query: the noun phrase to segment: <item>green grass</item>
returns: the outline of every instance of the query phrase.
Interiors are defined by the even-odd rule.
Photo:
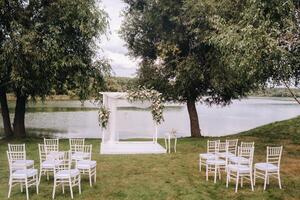
[[[233,182],[228,189],[225,186],[224,174],[222,174],[222,180],[214,184],[211,177],[207,183],[205,180],[205,172],[198,172],[198,154],[205,151],[207,138],[183,138],[179,140],[177,153],[160,155],[117,155],[111,156],[99,154],[99,140],[87,140],[87,144],[93,144],[93,159],[97,160],[97,183],[91,189],[85,176],[82,181],[82,193],[80,196],[75,188],[75,199],[85,199],[89,200],[96,199],[126,199],[130,200],[141,199],[145,200],[160,199],[186,199],[190,200],[197,199],[255,199],[259,200],[266,199],[300,199],[300,147],[299,143],[300,117],[289,120],[275,123],[258,128],[236,135],[228,137],[223,137],[220,139],[231,138],[238,138],[243,141],[255,141],[255,162],[264,161],[266,145],[284,145],[284,150],[282,164],[282,179],[283,189],[279,190],[276,180],[271,180],[267,191],[263,191],[261,179],[258,181],[254,192],[251,191],[248,183],[235,194]],[[8,166],[5,152],[7,149],[7,143],[26,143],[28,159],[34,159],[38,168],[38,149],[37,144],[42,142],[42,139],[31,138],[20,141],[14,140],[9,141],[5,140],[0,140],[0,199],[6,199],[8,188]],[[50,199],[52,194],[53,180],[47,181],[43,176],[40,186],[40,194],[36,196],[34,188],[30,189],[30,199]],[[19,186],[13,189],[11,200],[25,199],[25,194],[20,193]],[[59,188],[56,194],[56,199],[69,199],[70,195],[68,189],[64,195]],[[68,150],[68,140],[61,140],[61,149]],[[162,140],[158,141],[163,144]]]

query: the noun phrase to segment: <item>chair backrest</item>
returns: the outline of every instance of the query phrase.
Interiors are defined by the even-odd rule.
[[[51,152],[58,152],[59,150],[59,139],[48,139],[44,138],[44,145],[46,146],[44,146],[46,153]]]
[[[278,147],[271,147],[267,146],[267,163],[269,163],[277,165],[279,168],[280,166],[281,159],[282,153],[283,146],[282,148],[282,146]]]
[[[43,144],[38,144],[39,151],[39,155],[40,163],[41,163],[46,160],[46,156],[45,145]]]
[[[247,158],[249,161],[248,165],[252,167],[254,154],[254,147],[249,147],[239,146],[238,149],[238,156],[241,157]],[[239,162],[238,164],[240,164]]]
[[[244,147],[254,147],[254,142],[241,142],[241,145],[239,146]]]
[[[22,151],[26,152],[25,145],[26,144],[8,144],[8,151],[11,152],[24,152]]]
[[[223,153],[221,152],[226,152],[227,150],[227,143],[225,142],[219,142],[218,151],[218,152]]]
[[[54,177],[56,173],[61,170],[67,170],[71,169],[71,152],[69,151],[64,151],[62,156],[60,156],[53,159],[62,161],[59,165],[55,165],[54,175]]]
[[[69,141],[70,149],[72,153],[77,152],[82,152],[83,150],[83,148],[85,140],[84,138],[73,138],[69,139]]]
[[[237,153],[237,151],[238,139],[232,139],[230,140],[226,140],[227,152],[230,153],[234,154],[235,156]]]
[[[218,148],[219,146],[220,140],[212,140],[214,141],[207,140],[207,153],[216,153],[220,150]]]
[[[89,157],[85,159],[91,160],[92,150],[92,145],[84,145],[84,151],[82,152],[87,153],[88,153]]]
[[[24,160],[25,162],[26,158],[26,155],[23,155],[26,153],[22,151],[23,152],[13,152],[5,151],[7,152],[7,156],[9,165],[10,173],[12,173],[14,171],[18,169],[26,169],[26,163],[24,162],[20,162],[16,163],[13,161],[20,160]]]

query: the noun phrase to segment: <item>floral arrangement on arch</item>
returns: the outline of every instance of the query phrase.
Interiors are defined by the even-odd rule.
[[[162,94],[157,91],[153,89],[148,89],[144,87],[139,87],[138,90],[131,90],[127,92],[127,100],[130,102],[139,101],[143,102],[145,101],[149,101],[152,103],[151,106],[150,106],[153,119],[156,123],[157,124],[161,124],[162,121],[164,121],[163,114],[163,110],[164,108]]]
[[[105,129],[107,128],[107,126],[109,118],[110,112],[106,107],[102,105],[99,109],[98,114],[98,116],[99,126]]]

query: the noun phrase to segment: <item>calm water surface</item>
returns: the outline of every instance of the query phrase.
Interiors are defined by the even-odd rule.
[[[237,133],[243,131],[265,124],[294,117],[300,115],[300,106],[291,100],[284,100],[280,98],[275,99],[265,98],[252,98],[239,101],[234,101],[230,106],[224,107],[213,106],[209,107],[199,104],[197,107],[201,129],[204,136],[219,136]],[[101,138],[101,130],[98,125],[98,118],[97,107],[89,102],[85,102],[83,107],[79,101],[48,101],[44,103],[28,103],[25,122],[28,129],[35,134],[42,135],[48,135],[60,137],[76,137],[97,138]],[[125,138],[132,137],[136,138],[143,137],[152,137],[152,133],[154,132],[154,128],[151,115],[149,111],[133,108],[123,108],[118,110],[117,125],[117,130],[121,138]],[[186,107],[184,106],[177,106],[167,107],[164,113],[165,122],[159,128],[160,136],[163,136],[165,132],[173,128],[177,130],[179,136],[189,136],[189,120]],[[1,116],[0,128],[3,127]],[[13,107],[12,102],[10,102],[10,107]]]

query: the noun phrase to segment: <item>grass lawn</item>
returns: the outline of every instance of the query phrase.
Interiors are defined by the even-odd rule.
[[[179,139],[177,153],[161,155],[123,155],[105,156],[99,154],[99,140],[87,140],[86,144],[93,144],[93,159],[97,161],[97,183],[90,189],[87,177],[84,177],[82,181],[82,193],[80,196],[75,188],[74,199],[85,199],[89,200],[96,199],[126,199],[130,200],[139,199],[147,200],[148,199],[186,199],[190,200],[197,199],[255,199],[259,200],[266,199],[300,199],[300,117],[294,119],[271,124],[261,127],[231,137],[229,138],[238,138],[242,141],[255,141],[255,162],[261,161],[265,161],[265,151],[267,145],[284,145],[281,174],[283,189],[279,191],[277,180],[270,179],[270,185],[266,191],[263,191],[263,185],[262,180],[257,181],[254,193],[252,192],[248,183],[245,183],[243,188],[238,190],[238,193],[234,194],[234,185],[233,181],[228,189],[225,186],[225,174],[222,174],[222,180],[214,184],[212,178],[207,183],[205,180],[205,172],[198,173],[198,153],[206,151],[206,142],[207,138],[185,138]],[[38,151],[38,143],[42,143],[42,139],[35,139],[31,138],[20,141],[14,140],[9,141],[5,140],[0,140],[0,199],[6,199],[8,188],[8,165],[6,155],[7,143],[26,143],[27,153],[28,159],[34,159],[37,167],[39,166]],[[53,184],[53,180],[47,181],[43,175],[40,187],[40,194],[36,195],[34,188],[30,189],[30,199],[51,199]],[[19,187],[15,187],[12,192],[11,200],[25,199],[25,194],[21,193]],[[56,199],[70,199],[69,189],[63,195],[61,189],[57,189],[56,195]],[[68,140],[61,140],[61,150],[68,150]],[[230,137],[222,137],[222,140]],[[158,141],[163,144],[162,140]]]

